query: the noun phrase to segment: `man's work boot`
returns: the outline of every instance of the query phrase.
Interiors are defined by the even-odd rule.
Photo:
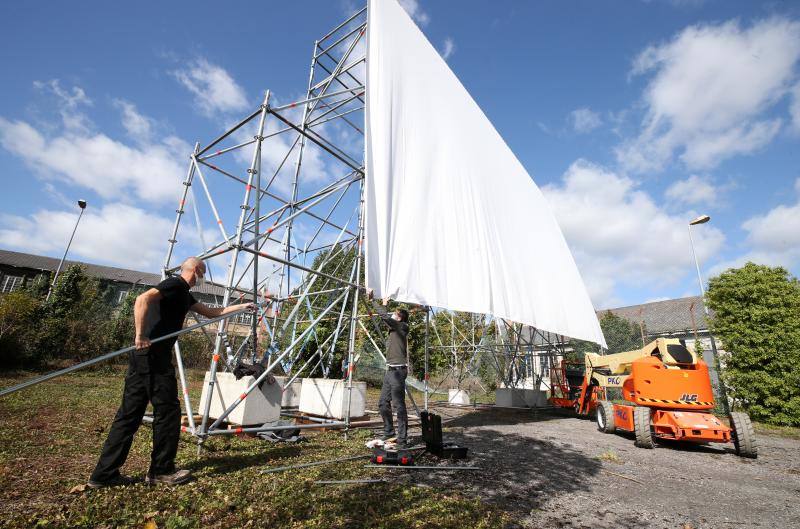
[[[120,474],[111,479],[106,481],[97,481],[89,479],[87,483],[87,489],[97,489],[109,487],[122,486],[133,484],[137,481],[134,478]]]
[[[190,470],[178,470],[171,474],[157,475],[153,476],[149,475],[145,478],[148,485],[162,484],[173,485],[179,485],[187,482],[192,478]]]

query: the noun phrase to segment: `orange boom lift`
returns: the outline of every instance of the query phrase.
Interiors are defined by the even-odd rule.
[[[585,354],[585,373],[580,392],[574,403],[574,408],[579,415],[588,415],[595,410],[598,429],[606,433],[613,433],[619,430],[635,433],[635,446],[653,449],[655,439],[661,439],[699,443],[733,443],[738,456],[753,458],[757,456],[756,438],[749,416],[745,413],[735,412],[730,415],[730,428],[710,412],[715,405],[707,364],[681,340],[659,338],[638,350],[608,355]],[[613,403],[606,399],[606,388],[621,388],[622,400]]]

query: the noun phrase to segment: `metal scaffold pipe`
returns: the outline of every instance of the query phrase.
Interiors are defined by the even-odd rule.
[[[94,365],[135,350],[136,346],[130,346],[105,354],[98,357],[33,379],[17,385],[1,390],[0,391],[0,397],[7,395],[26,388],[81,369]],[[232,313],[210,319],[206,321],[186,327],[178,331],[151,340],[151,344],[163,341],[171,338],[176,337],[205,326],[237,315],[239,313]]]

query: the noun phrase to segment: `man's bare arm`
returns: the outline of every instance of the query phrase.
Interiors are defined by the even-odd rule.
[[[134,308],[135,336],[135,345],[137,349],[145,349],[151,345],[149,338],[144,335],[146,318],[151,304],[156,302],[161,299],[162,295],[157,289],[152,288],[137,296],[135,301]]]

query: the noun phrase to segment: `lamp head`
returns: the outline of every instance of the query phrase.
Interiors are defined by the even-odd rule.
[[[689,225],[696,225],[705,223],[709,221],[710,220],[710,216],[706,215],[701,215],[690,222]]]
[[[81,209],[85,209],[87,205],[87,204],[86,200],[81,199],[79,200],[78,201],[78,205],[80,208]]]

